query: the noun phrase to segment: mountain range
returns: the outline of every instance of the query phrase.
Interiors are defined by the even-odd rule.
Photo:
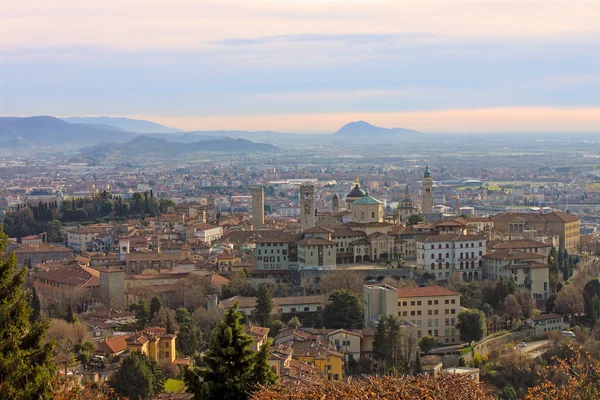
[[[259,145],[265,143],[286,147],[313,141],[325,142],[354,141],[366,138],[391,138],[419,134],[417,131],[400,128],[389,129],[375,126],[364,121],[350,122],[332,134],[298,134],[267,131],[196,131],[186,132],[149,121],[124,118],[100,117],[76,117],[61,119],[49,116],[36,116],[32,117],[0,117],[0,139],[5,149],[36,149],[48,147],[56,147],[76,149],[85,146],[93,146],[101,144],[124,143],[131,141],[131,145],[141,144],[131,140],[144,134],[146,138],[165,140],[165,148],[172,149],[177,148],[166,144],[184,143],[189,144],[210,141],[212,143],[204,143],[204,148],[222,149],[221,145],[231,144],[237,151],[244,147],[253,149],[250,143]],[[244,139],[249,143],[234,143],[231,138]],[[252,151],[271,151],[266,148]],[[147,140],[144,145],[150,145]],[[188,150],[182,148],[183,153]]]
[[[243,139],[225,138],[220,138],[209,140],[203,140],[187,143],[182,143],[170,142],[164,139],[156,138],[143,135],[136,137],[127,143],[115,143],[101,144],[91,147],[81,149],[81,153],[91,156],[102,157],[109,155],[117,156],[138,155],[174,155],[197,152],[215,152],[238,153],[271,153],[278,152],[279,148],[270,144],[258,143]]]

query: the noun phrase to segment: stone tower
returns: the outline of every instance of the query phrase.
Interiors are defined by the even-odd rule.
[[[209,195],[207,201],[207,223],[212,224],[216,223],[217,215],[216,209],[215,200],[213,195]]]
[[[337,194],[338,193],[334,193],[332,200],[332,209],[334,213],[338,213],[339,211],[339,198]]]
[[[252,197],[252,219],[253,229],[256,230],[264,228],[264,191],[262,187],[256,187],[251,189]]]
[[[431,176],[431,173],[427,165],[422,182],[422,212],[425,214],[431,214],[433,211],[433,180]]]
[[[99,275],[100,279],[100,289],[102,300],[106,306],[123,310],[125,307],[125,297],[124,293],[125,289],[124,278],[124,271],[117,268],[110,268],[105,270],[101,270]]]
[[[300,198],[301,212],[301,229],[304,230],[309,229],[315,227],[315,212],[314,189],[314,185],[301,185],[300,188],[300,192],[301,200]]]

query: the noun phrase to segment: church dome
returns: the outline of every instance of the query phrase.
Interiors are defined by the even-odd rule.
[[[346,195],[346,197],[353,198],[363,197],[366,195],[365,191],[361,189],[358,183],[357,183],[355,187]]]

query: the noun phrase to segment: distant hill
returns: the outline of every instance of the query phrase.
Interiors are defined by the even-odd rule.
[[[34,117],[0,117],[0,140],[4,146],[14,148],[26,147],[35,148],[39,147],[68,145],[76,147],[83,145],[90,145],[108,141],[117,142],[123,142],[132,139],[137,134],[119,131],[111,127],[71,124],[55,117],[45,116],[36,116]]]
[[[346,124],[333,134],[337,136],[352,137],[377,136],[389,136],[413,134],[420,134],[420,132],[413,130],[401,128],[392,128],[390,129],[376,126],[363,121],[357,121]]]
[[[65,121],[74,124],[101,125],[114,127],[128,132],[147,133],[175,133],[182,132],[181,130],[149,121],[118,117],[70,117],[61,119]]]
[[[161,155],[173,155],[196,152],[250,153],[269,153],[278,152],[279,148],[269,144],[257,143],[244,139],[222,138],[185,143],[177,142],[171,142],[163,139],[146,136],[139,136],[124,144],[109,143],[81,149],[82,153],[92,156],[121,155],[146,155],[150,154]]]

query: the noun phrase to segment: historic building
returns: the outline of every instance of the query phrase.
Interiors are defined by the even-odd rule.
[[[407,221],[413,215],[419,214],[420,210],[417,204],[413,202],[411,197],[409,185],[407,184],[406,186],[404,198],[399,204],[397,208],[397,213],[398,221],[403,222]]]
[[[309,229],[315,226],[316,219],[315,214],[314,186],[310,185],[300,185],[301,207],[301,229],[304,230]]]
[[[422,212],[425,214],[431,214],[433,211],[433,180],[428,165],[425,170],[424,175],[422,182]]]
[[[252,222],[254,230],[258,230],[264,228],[264,191],[262,187],[251,188],[252,200]]]

